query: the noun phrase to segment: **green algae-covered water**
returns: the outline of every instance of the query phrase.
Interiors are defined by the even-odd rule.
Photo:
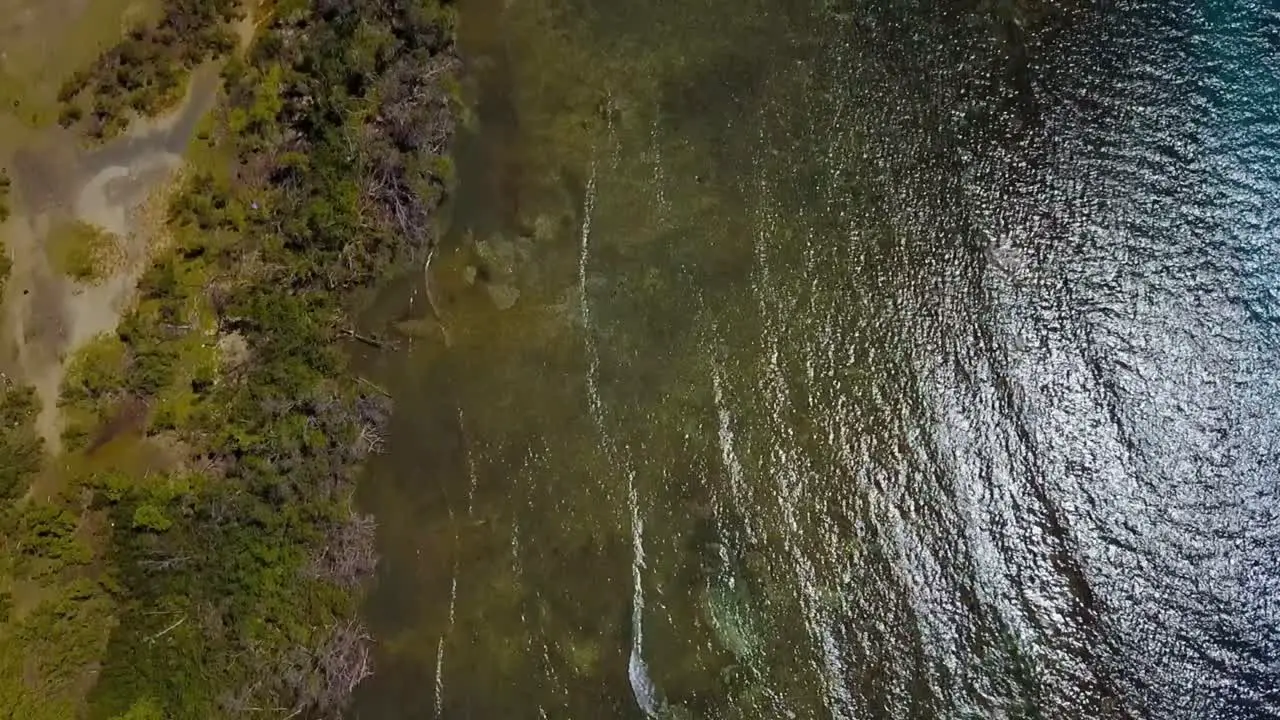
[[[397,314],[408,339],[382,375],[398,402],[387,453],[371,470],[362,502],[380,518],[383,564],[365,614],[378,640],[377,675],[361,687],[355,718],[1255,718],[1280,716],[1277,596],[1280,340],[1277,330],[1280,16],[1265,3],[814,0],[465,0],[460,13],[475,116],[456,153],[460,180],[451,231]]]

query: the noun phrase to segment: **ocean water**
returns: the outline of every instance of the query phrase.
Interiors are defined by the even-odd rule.
[[[365,613],[378,641],[378,674],[361,688],[354,718],[1280,718],[1280,5],[1272,2],[978,2],[766,0],[465,0],[461,18],[475,117],[457,152],[460,181],[450,233],[399,310],[412,337],[382,371],[398,402],[387,454],[372,469],[361,502],[380,517],[383,564]]]

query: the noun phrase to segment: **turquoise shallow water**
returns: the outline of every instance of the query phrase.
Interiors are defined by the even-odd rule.
[[[359,718],[1253,718],[1280,717],[1278,484],[1280,212],[1280,10],[1262,2],[959,3],[879,2],[475,1],[463,7],[464,43],[475,80],[476,124],[457,152],[461,179],[453,230],[401,314],[414,338],[385,372],[399,403],[388,452],[365,485],[364,503],[381,518],[384,564],[366,613],[380,643],[378,675],[360,690]]]

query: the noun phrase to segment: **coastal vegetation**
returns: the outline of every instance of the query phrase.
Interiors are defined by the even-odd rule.
[[[123,40],[105,52],[91,66],[74,71],[62,84],[57,95],[61,106],[59,121],[64,127],[79,126],[91,137],[102,140],[114,137],[126,128],[132,115],[154,115],[176,104],[181,98],[191,71],[200,64],[229,52],[237,43],[231,24],[243,15],[239,0],[166,0],[162,15],[158,21],[133,27]]]
[[[33,426],[39,407],[32,389],[6,384],[0,397],[0,500],[4,501],[0,515],[0,705],[15,716],[38,720],[73,717],[89,664],[103,649],[109,629],[111,599],[93,568],[94,553],[85,539],[83,519],[73,498],[22,498],[39,478],[44,461],[43,444]]]
[[[9,383],[0,397],[0,539],[0,706],[34,720],[83,716],[100,720],[156,718],[335,717],[353,688],[370,671],[368,638],[355,616],[360,587],[375,567],[373,520],[354,509],[351,498],[361,461],[378,448],[390,408],[386,396],[354,376],[338,346],[364,289],[426,252],[436,237],[436,213],[452,178],[447,156],[456,114],[453,9],[429,0],[286,0],[256,10],[258,30],[246,53],[235,53],[229,28],[243,10],[228,0],[171,0],[156,23],[134,31],[62,87],[63,122],[102,140],[123,131],[132,116],[153,114],[175,101],[191,68],[222,55],[222,89],[218,104],[195,138],[133,306],[114,331],[97,337],[69,360],[59,397],[62,455],[50,460],[35,429],[40,409],[31,389]],[[81,281],[100,277],[111,235],[78,224],[54,264]]]

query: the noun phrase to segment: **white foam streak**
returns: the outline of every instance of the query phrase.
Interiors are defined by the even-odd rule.
[[[460,406],[457,413],[460,432],[463,439],[463,447],[466,460],[469,481],[467,499],[467,513],[468,519],[474,515],[474,499],[478,481],[478,476],[474,456],[471,450],[470,438],[467,432],[464,417]]]
[[[637,704],[649,716],[655,715],[662,706],[660,696],[649,675],[643,656],[643,623],[644,601],[642,572],[644,567],[643,526],[635,484],[635,474],[624,452],[620,452],[608,431],[605,419],[605,410],[598,387],[599,354],[593,331],[587,279],[591,245],[591,233],[597,190],[597,167],[593,161],[587,185],[580,238],[578,277],[580,309],[583,327],[584,344],[588,362],[586,381],[589,409],[605,450],[610,458],[621,463],[625,477],[633,550],[632,573],[633,592],[632,603],[632,640],[628,663],[628,675]]]
[[[444,690],[443,679],[444,645],[445,641],[443,635],[438,641],[436,660],[435,677],[435,689],[434,710],[436,719],[442,717],[443,705],[443,696]]]
[[[589,364],[586,376],[588,399],[592,416],[600,432],[604,435],[602,402],[598,392],[597,379],[599,360],[594,338],[591,317],[590,301],[587,285],[587,271],[590,249],[591,228],[595,202],[597,173],[596,166],[593,161],[585,194],[582,227],[580,234],[579,269],[579,301],[585,347]]]
[[[746,507],[746,501],[744,489],[743,470],[735,449],[735,439],[731,416],[724,397],[719,366],[713,359],[711,370],[712,376],[713,395],[718,421],[718,438],[722,456],[722,461],[729,478],[731,498],[736,508]]]
[[[445,656],[445,647],[446,639],[451,635],[455,622],[455,614],[457,590],[457,566],[455,562],[452,574],[448,615],[448,623],[445,631],[438,639],[435,673],[435,699],[434,706],[436,719],[442,716],[444,689],[443,671]]]
[[[643,657],[643,620],[644,600],[642,571],[645,564],[643,542],[643,523],[640,515],[634,480],[634,472],[627,469],[628,500],[631,518],[633,559],[632,568],[633,596],[632,601],[632,641],[628,662],[628,677],[638,705],[650,717],[656,716],[662,704],[659,692],[652,681]]]

